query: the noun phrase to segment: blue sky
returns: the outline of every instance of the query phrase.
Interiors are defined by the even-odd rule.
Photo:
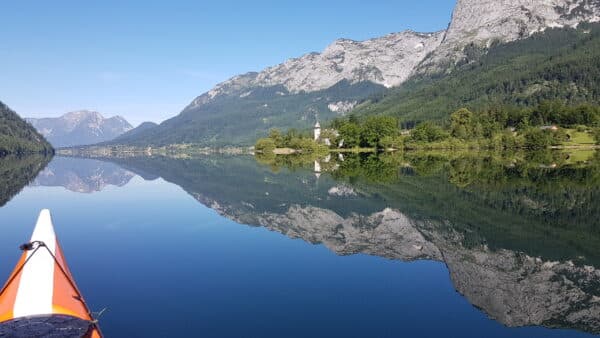
[[[337,38],[361,40],[407,29],[425,32],[441,30],[447,27],[455,0],[388,1],[381,0],[361,1],[320,1],[316,0],[296,1],[182,1],[13,1],[3,3],[0,24],[0,99],[24,117],[58,116],[66,112],[81,109],[98,110],[106,116],[120,114],[135,124],[148,120],[159,122],[180,112],[192,99],[233,75],[257,70],[312,51],[320,51]]]

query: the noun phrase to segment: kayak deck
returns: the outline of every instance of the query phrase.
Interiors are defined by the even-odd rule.
[[[37,337],[75,338],[84,337],[92,337],[89,321],[70,316],[58,315],[51,315],[49,316],[41,316],[25,318],[20,318],[8,321],[0,324],[0,337],[26,338]]]
[[[30,242],[22,245],[23,254],[5,285],[0,291],[0,337],[102,337],[99,329],[81,295],[68,268],[62,250],[56,237],[49,210],[42,210],[39,216]]]

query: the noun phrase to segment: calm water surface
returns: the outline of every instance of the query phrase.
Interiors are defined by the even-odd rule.
[[[55,157],[39,174],[34,160],[2,159],[2,176],[14,183],[3,183],[0,213],[0,279],[6,279],[20,256],[18,245],[29,238],[39,210],[49,207],[69,265],[93,312],[108,308],[99,321],[106,337],[590,337],[600,332],[599,211],[598,166],[593,158],[584,164],[539,165],[527,168],[489,160],[441,161],[429,158],[405,159],[349,158],[324,161],[317,166],[256,160],[250,157],[207,157],[190,161],[162,158],[96,160]],[[19,192],[18,182],[34,179]]]

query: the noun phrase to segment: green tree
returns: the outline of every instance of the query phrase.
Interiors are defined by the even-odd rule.
[[[412,131],[411,136],[411,140],[418,142],[434,142],[443,140],[448,138],[449,135],[440,127],[428,121],[429,122],[424,122],[420,124]]]
[[[284,141],[284,137],[279,129],[274,128],[270,130],[269,135],[268,137],[274,141],[275,147],[280,148],[282,148],[286,146]]]
[[[360,146],[361,134],[361,129],[359,125],[351,122],[347,122],[347,123],[341,126],[339,130],[340,135],[340,139],[344,140],[344,147],[351,148]]]
[[[385,149],[402,149],[404,146],[404,137],[400,136],[392,137],[394,136],[384,136],[380,141],[381,146]]]
[[[524,146],[529,149],[543,149],[547,148],[553,144],[554,138],[551,131],[545,130],[541,130],[540,128],[532,127],[527,130],[524,134],[525,142]]]
[[[256,151],[258,151],[264,153],[273,153],[273,152],[276,147],[275,141],[273,139],[269,138],[262,138],[256,141],[255,147]]]
[[[451,114],[451,128],[450,126],[451,136],[462,139],[466,139],[470,137],[470,132],[471,126],[473,122],[473,113],[466,108],[462,108]]]
[[[304,153],[313,153],[319,150],[319,146],[313,139],[305,138],[300,139],[300,140],[298,149],[302,151]]]
[[[463,108],[454,112],[451,116],[451,124],[450,131],[452,136],[464,140],[483,137],[484,131],[484,127],[480,120],[484,120],[489,125],[491,121],[485,117],[480,115],[478,119],[470,110]],[[486,126],[487,134],[491,134],[492,125]]]
[[[288,130],[283,137],[283,141],[286,147],[287,147],[294,148],[290,146],[291,142],[293,139],[301,137],[301,134],[294,128],[292,128]]]
[[[386,137],[393,137],[399,135],[399,130],[397,121],[395,118],[388,116],[369,116],[363,126],[361,136],[361,143],[367,146],[380,148],[382,147],[381,140]]]

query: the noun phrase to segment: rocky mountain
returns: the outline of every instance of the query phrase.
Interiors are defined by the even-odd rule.
[[[457,60],[466,45],[476,45],[482,47],[488,47],[495,43],[508,42],[524,38],[548,28],[565,27],[575,27],[581,22],[600,22],[600,2],[591,0],[458,0],[451,19],[448,29],[434,33],[417,33],[410,30],[364,41],[341,39],[334,42],[321,53],[311,53],[263,70],[238,76],[219,84],[211,90],[195,99],[186,109],[190,109],[209,102],[217,96],[235,94],[243,95],[252,87],[267,87],[283,85],[289,93],[312,92],[327,89],[343,80],[353,83],[367,81],[382,85],[389,88],[400,85],[413,75],[416,68],[431,63],[443,63]]]
[[[68,113],[58,118],[28,118],[27,121],[49,140],[52,145],[56,147],[66,147],[93,144],[110,140],[134,128],[123,117],[117,116],[106,118],[99,113],[93,111],[83,110]]]
[[[402,86],[388,91],[384,95],[371,98],[352,111],[356,115],[381,114],[395,116],[403,122],[413,123],[426,120],[446,120],[452,112],[465,107],[475,111],[487,110],[491,107],[507,111],[537,106],[547,100],[559,100],[568,105],[593,104],[600,105],[600,23],[584,23],[575,28],[552,28],[526,38],[488,47],[484,55],[479,56],[483,50],[472,46],[467,49],[467,55],[463,56],[452,72],[433,80],[422,75],[414,77]]]
[[[270,129],[309,128],[317,118],[323,120],[346,114],[362,101],[389,88],[399,86],[415,76],[421,77],[451,72],[456,66],[474,61],[492,46],[528,37],[549,28],[577,26],[580,22],[595,22],[600,20],[600,3],[596,0],[458,0],[447,30],[434,33],[421,33],[407,31],[365,41],[337,40],[320,53],[310,53],[264,70],[233,77],[194,99],[178,116],[166,121],[156,128],[142,132],[123,142],[139,145],[163,145],[171,143],[199,143],[207,145],[251,144]]]
[[[321,53],[310,53],[298,58],[288,60],[282,64],[268,68],[258,73],[254,72],[238,76],[219,84],[213,89],[195,99],[186,109],[191,109],[209,102],[217,96],[238,94],[243,97],[249,95],[254,87],[271,87],[281,85],[285,88],[288,94],[296,94],[302,92],[313,92],[327,89],[344,80],[350,83],[370,82],[388,87],[396,86],[404,82],[411,75],[414,68],[430,53],[438,47],[444,36],[444,32],[430,33],[418,33],[411,31],[405,31],[400,33],[395,33],[382,37],[364,41],[357,41],[346,39],[340,39],[332,43]]]
[[[2,102],[0,102],[0,156],[11,154],[15,154],[19,155],[29,153],[53,153],[52,146],[29,124]]]
[[[303,129],[314,123],[316,117],[327,119],[347,113],[363,98],[400,84],[410,77],[414,68],[439,45],[443,36],[441,32],[424,34],[411,31],[405,31],[366,41],[356,41],[345,39],[336,40],[321,53],[311,53],[265,70],[237,76],[218,85],[210,91],[198,97],[178,116],[163,123],[157,128],[139,133],[133,137],[121,138],[113,141],[142,145],[149,144],[163,145],[171,143],[201,143],[215,145],[238,144],[251,145],[260,136],[272,128],[296,128]]]
[[[549,28],[568,27],[575,27],[582,22],[600,22],[600,2],[591,0],[458,0],[452,15],[452,19],[440,45],[419,67],[419,72],[435,72],[451,70],[456,63],[469,61],[469,52],[473,52],[473,48],[484,50],[495,44],[508,42],[528,37],[535,33],[544,31]]]

